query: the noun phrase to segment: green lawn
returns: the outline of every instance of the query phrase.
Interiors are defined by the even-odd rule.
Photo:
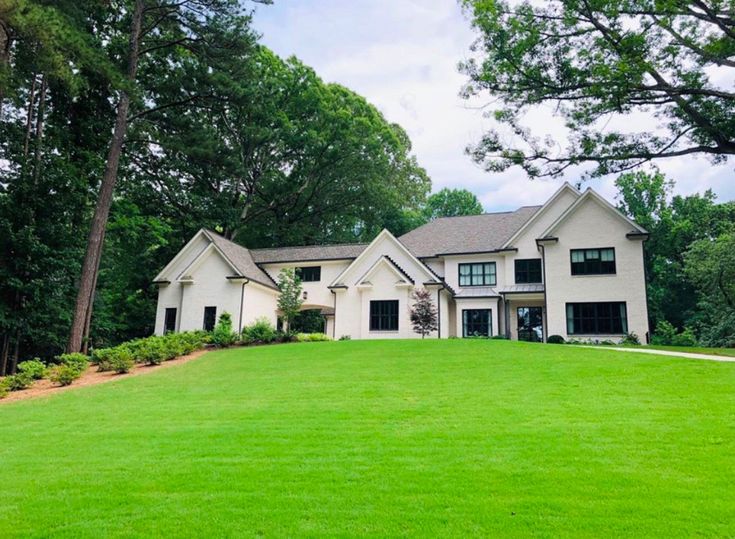
[[[560,346],[496,341],[422,341],[309,343],[220,351],[181,366],[42,399],[0,404],[0,537],[27,536],[99,537],[104,536],[386,536],[735,536],[735,364]]]

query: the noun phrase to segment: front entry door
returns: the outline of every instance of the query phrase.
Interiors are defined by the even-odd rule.
[[[518,340],[534,342],[543,342],[543,322],[542,307],[517,307],[518,334]]]

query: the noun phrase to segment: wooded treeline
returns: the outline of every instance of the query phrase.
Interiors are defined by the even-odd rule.
[[[419,219],[430,188],[430,179],[413,157],[408,136],[363,98],[343,86],[322,82],[312,69],[293,58],[283,60],[258,43],[247,9],[234,0],[136,1],[67,0],[55,1],[0,0],[0,370],[12,370],[15,361],[36,355],[49,358],[63,350],[68,340],[92,218],[99,206],[101,182],[111,174],[110,156],[116,137],[123,137],[110,211],[96,285],[95,308],[87,332],[97,346],[151,333],[156,293],[149,280],[198,228],[209,227],[251,247],[366,240],[386,225],[399,234]],[[123,129],[118,133],[123,101],[128,100]]]

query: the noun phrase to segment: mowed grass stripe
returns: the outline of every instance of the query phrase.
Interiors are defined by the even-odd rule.
[[[425,340],[295,344],[220,351],[179,367],[35,400],[0,406],[0,499],[0,536],[270,536],[419,535],[588,536],[613,535],[726,536],[735,534],[735,365],[559,346],[497,341]]]

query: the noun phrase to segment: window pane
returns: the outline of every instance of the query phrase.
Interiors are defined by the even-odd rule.
[[[583,251],[576,250],[572,250],[572,262],[577,262],[575,263],[584,262],[584,255]]]
[[[600,255],[598,250],[595,249],[585,250],[585,255],[586,259],[598,259]]]
[[[601,259],[604,261],[614,261],[614,253],[613,249],[603,249],[601,252]]]

